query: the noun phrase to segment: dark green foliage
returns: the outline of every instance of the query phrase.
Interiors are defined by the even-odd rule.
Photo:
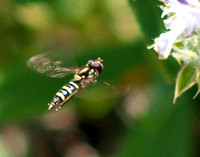
[[[129,130],[127,135],[125,135],[125,138],[122,153],[121,151],[121,156],[125,156],[129,157],[133,156],[142,157],[156,156],[169,157],[181,157],[194,156],[193,151],[193,144],[191,141],[193,126],[192,127],[194,115],[192,104],[187,99],[189,98],[185,98],[180,102],[176,103],[176,105],[173,105],[171,99],[173,99],[173,86],[163,86],[161,87],[155,86],[155,96],[151,103],[153,104],[148,114],[141,119],[138,120],[133,127]]]
[[[155,0],[149,0],[145,1],[141,0],[128,0],[130,4],[130,6],[134,12],[134,13],[136,16],[142,30],[148,42],[149,42],[153,41],[151,40],[158,36],[163,29],[163,23],[160,17],[161,17],[161,10],[159,7],[159,1]]]

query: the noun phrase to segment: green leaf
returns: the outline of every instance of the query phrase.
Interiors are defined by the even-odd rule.
[[[183,97],[183,101],[179,101],[176,105],[172,105],[171,99],[173,98],[173,85],[165,85],[164,82],[159,82],[158,80],[159,84],[158,85],[154,84],[154,89],[153,90],[155,94],[150,103],[151,104],[150,111],[143,117],[135,121],[134,122],[132,128],[128,129],[125,135],[122,147],[119,150],[120,157],[124,156],[127,157],[189,157],[193,157],[194,146],[192,140],[193,142],[193,129],[192,124],[194,112],[194,105],[190,105],[190,96]],[[163,86],[158,86],[160,83]]]
[[[147,44],[144,46],[150,45],[154,42],[153,41],[154,38],[159,36],[159,34],[165,30],[163,23],[163,21],[161,18],[162,11],[159,7],[159,5],[163,5],[157,0],[146,1],[138,0],[128,0],[130,6],[133,12],[134,16],[136,16],[137,21],[139,24],[146,40],[144,42]],[[157,56],[157,55],[154,50],[149,50],[153,64],[157,64],[156,67],[158,67],[159,71],[157,72],[161,72],[167,82],[170,83],[174,82],[174,77],[178,76],[177,75],[177,68],[178,66],[173,57],[169,57],[167,60],[163,61],[158,61]],[[172,69],[173,66],[176,67]],[[170,67],[168,66],[171,65]]]
[[[161,10],[158,6],[159,2],[158,0],[145,1],[137,0],[136,1],[132,0],[128,0],[131,8],[133,10],[135,17],[136,15],[137,21],[138,21],[145,36],[149,42],[152,42],[152,39],[160,34],[161,30],[163,30],[164,26],[161,18]]]
[[[193,98],[197,98],[196,97],[200,92],[200,69],[197,70],[196,78],[198,87],[198,91],[197,92]]]
[[[178,97],[185,91],[191,87],[196,83],[196,70],[190,65],[184,65],[180,71],[176,80],[176,85],[175,89],[174,102],[173,100],[174,104],[177,98]]]

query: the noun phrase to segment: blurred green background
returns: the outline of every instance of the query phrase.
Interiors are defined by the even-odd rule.
[[[160,2],[156,0],[149,1],[115,0],[103,0],[99,1],[89,0],[56,0],[0,0],[0,157],[101,157],[179,157],[200,156],[200,133],[199,98],[191,99],[195,93],[195,86],[173,104],[174,85],[179,66],[171,56],[167,61],[159,61],[156,53],[152,50],[148,50],[147,46],[152,44],[154,38],[158,36],[164,29],[162,21],[160,17],[161,11],[159,7]],[[86,64],[88,60],[100,57],[104,60],[104,70],[98,81],[81,91],[59,111],[48,111],[47,103],[51,101],[57,91],[73,77],[73,74],[63,78],[50,78],[28,68],[25,61],[38,53],[60,54],[60,60],[66,61],[67,67],[82,66]]]

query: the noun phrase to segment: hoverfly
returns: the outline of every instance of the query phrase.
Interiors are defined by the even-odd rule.
[[[96,60],[89,60],[86,65],[80,68],[66,68],[61,66],[61,61],[54,61],[52,60],[44,54],[40,54],[30,58],[27,62],[27,66],[31,68],[40,73],[43,73],[51,77],[63,77],[67,75],[67,74],[74,73],[74,78],[67,84],[62,87],[56,94],[51,103],[48,103],[49,107],[48,109],[50,110],[54,108],[57,111],[59,109],[73,97],[75,93],[76,93],[81,89],[87,86],[96,80],[97,77],[102,73],[103,69],[103,59],[99,58]]]

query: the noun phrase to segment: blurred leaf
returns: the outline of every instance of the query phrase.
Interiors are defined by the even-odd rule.
[[[4,140],[3,142],[1,135],[0,137],[0,152],[1,156],[8,157],[13,157],[13,156],[5,146]]]
[[[128,0],[133,11],[134,11],[134,15],[136,16],[139,23],[143,32],[146,37],[147,41],[151,43],[153,38],[154,38],[159,35],[161,31],[163,28],[163,24],[161,18],[161,10],[158,6],[159,2],[158,0],[145,1],[137,0]]]
[[[192,123],[193,117],[193,107],[188,100],[190,100],[190,98],[185,97],[181,102],[174,105],[170,102],[173,96],[173,87],[165,86],[164,83],[160,82],[161,86],[154,84],[155,95],[151,102],[152,105],[148,114],[134,123],[133,127],[128,130],[125,134],[125,139],[123,142],[124,144],[120,150],[120,156],[133,157],[131,156],[140,157],[184,157],[193,156],[192,132],[193,127]]]
[[[113,96],[114,94],[113,90],[111,89],[102,88],[99,81],[93,85],[90,85],[93,87],[89,87],[86,89],[84,89],[84,92],[80,92],[79,97],[81,96],[82,99],[76,99],[77,104],[79,109],[79,113],[85,118],[83,119],[88,119],[92,120],[101,119],[109,115],[109,114],[113,108],[114,105],[116,101],[114,99],[115,97]],[[89,98],[86,97],[90,96],[89,97]],[[98,94],[98,99],[97,97]],[[100,85],[101,87],[99,87]]]
[[[17,4],[24,4],[36,2],[48,2],[52,0],[12,0]]]
[[[189,65],[184,65],[180,71],[178,75],[176,80],[176,84],[174,98],[174,104],[177,98],[178,97],[185,91],[191,87],[196,83],[196,72],[193,66]]]
[[[134,0],[128,0],[131,8],[132,8],[133,12],[137,19],[145,37],[146,37],[147,41],[145,48],[148,45],[152,44],[154,38],[158,36],[164,29],[164,26],[161,17],[162,10],[158,6],[162,4],[157,0],[148,1]],[[149,50],[149,51],[151,54],[152,64],[156,65],[159,70],[159,74],[161,72],[167,82],[170,83],[174,82],[174,78],[175,76],[176,78],[178,65],[175,61],[174,63],[174,58],[170,57],[169,56],[168,60],[163,61],[159,61],[158,58],[157,54],[153,50]],[[176,68],[171,68],[171,67],[175,67]]]
[[[0,51],[1,55],[0,60],[0,67],[5,68],[9,66],[15,61],[19,59],[26,51],[28,46],[30,46],[34,39],[32,32],[23,25],[16,20],[16,14],[12,11],[16,9],[14,5],[8,1],[2,1],[0,7],[0,33]]]
[[[196,97],[200,92],[200,69],[197,70],[196,79],[198,87],[198,90],[194,97],[195,99]]]

